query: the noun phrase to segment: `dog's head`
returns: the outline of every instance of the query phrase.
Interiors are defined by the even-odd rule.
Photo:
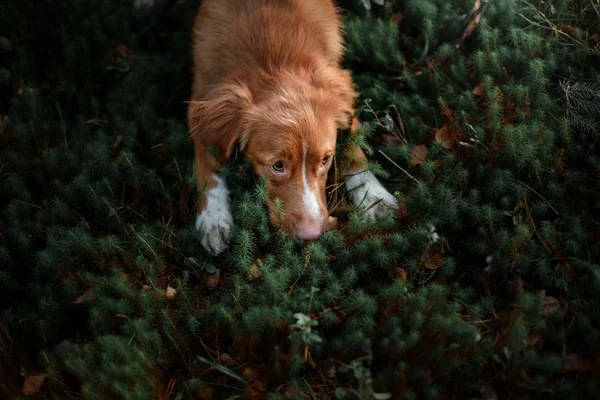
[[[257,175],[268,178],[268,205],[271,224],[280,227],[290,236],[305,240],[317,239],[327,228],[328,214],[325,191],[327,176],[335,153],[338,129],[348,128],[354,111],[353,106],[356,94],[349,71],[326,67],[309,73],[280,74],[254,85],[241,79],[231,80],[215,88],[201,101],[190,103],[189,117],[192,135],[198,135],[205,145],[214,145],[222,162],[230,157],[236,143],[251,162]],[[275,205],[277,198],[281,201],[283,218]]]

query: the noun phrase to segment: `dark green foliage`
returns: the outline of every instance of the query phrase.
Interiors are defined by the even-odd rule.
[[[3,4],[0,21],[12,46],[10,71],[15,88],[0,135],[0,297],[3,307],[0,323],[1,373],[11,377],[12,388],[22,387],[21,369],[49,374],[41,390],[58,398],[230,398],[237,396],[268,398],[426,398],[518,398],[589,399],[600,395],[597,376],[600,347],[600,156],[597,151],[600,114],[600,6],[594,1],[523,2],[487,1],[473,32],[468,31],[473,0],[354,1],[343,6],[348,43],[344,66],[351,69],[361,97],[357,114],[364,123],[355,135],[341,135],[339,148],[362,146],[370,156],[370,167],[400,199],[400,211],[371,226],[364,223],[363,210],[339,207],[340,230],[331,230],[313,243],[299,243],[270,226],[265,206],[266,186],[238,154],[222,170],[232,190],[235,225],[230,249],[218,258],[205,254],[193,224],[197,191],[185,115],[190,83],[189,37],[198,2],[166,2],[149,9],[135,11],[129,2],[47,1]],[[352,156],[339,151],[332,177]]]

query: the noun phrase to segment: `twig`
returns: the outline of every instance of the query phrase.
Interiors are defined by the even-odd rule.
[[[415,182],[418,183],[419,181],[407,171],[401,167],[396,163],[381,150],[378,151],[389,161],[403,172],[411,179]]]
[[[542,199],[556,214],[558,216],[560,216],[559,212],[539,193],[528,185],[526,184],[525,183],[513,178],[510,178],[514,181],[521,184],[532,191]]]

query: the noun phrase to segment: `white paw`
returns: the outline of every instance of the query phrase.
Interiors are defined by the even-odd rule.
[[[217,255],[225,250],[229,244],[230,233],[233,223],[233,219],[229,202],[229,191],[224,181],[214,174],[213,177],[217,183],[217,186],[211,189],[206,191],[206,207],[201,214],[197,216],[196,223],[196,228],[202,231],[203,235],[201,241],[202,246],[210,253]]]
[[[348,193],[350,200],[354,206],[366,209],[366,217],[370,222],[374,222],[382,217],[388,210],[397,208],[398,204],[397,200],[392,194],[388,192],[374,175],[369,171],[365,171],[347,177],[345,183],[345,188]]]

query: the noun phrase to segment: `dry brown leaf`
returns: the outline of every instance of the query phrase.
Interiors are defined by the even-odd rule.
[[[462,36],[461,41],[470,35],[471,35],[480,21],[482,13],[485,3],[482,5],[480,0],[476,0],[474,5],[469,15],[469,22]]]
[[[248,380],[252,380],[256,378],[258,374],[257,373],[253,368],[249,367],[245,367],[241,372],[242,376],[246,378]]]
[[[328,219],[328,223],[327,225],[328,229],[336,229],[339,227],[338,218],[336,217],[329,216]]]
[[[207,286],[210,288],[214,288],[218,285],[220,278],[220,269],[217,269],[215,273],[207,276],[205,281]]]
[[[407,281],[407,275],[406,271],[402,268],[400,267],[396,267],[395,269],[389,272],[389,276],[391,280],[396,280],[400,279],[404,281]]]
[[[115,148],[115,149],[119,147],[123,141],[124,140],[124,136],[122,135],[118,135],[114,143],[113,144],[113,148]]]
[[[90,288],[82,295],[77,298],[73,303],[74,304],[81,304],[86,302],[91,301],[96,299],[96,293],[94,289]]]
[[[261,277],[262,275],[261,268],[263,264],[262,265],[262,260],[258,259],[250,266],[250,267],[247,278],[250,281],[254,280]]]
[[[528,343],[530,346],[534,346],[539,343],[541,339],[541,335],[537,332],[530,335],[529,335],[528,339]]]
[[[560,303],[556,298],[549,296],[544,297],[543,306],[542,316],[547,317],[553,313],[553,312],[559,308],[560,304]]]
[[[47,376],[46,372],[45,373],[37,374],[29,375],[25,376],[23,390],[23,394],[27,396],[38,393]]]
[[[391,20],[393,24],[397,27],[402,22],[403,18],[403,14],[401,13],[396,13],[392,15]]]
[[[86,121],[83,123],[86,125],[90,124],[102,127],[106,125],[108,121],[107,120],[97,119],[91,119]]]
[[[477,96],[483,96],[485,93],[485,89],[484,91],[485,86],[485,82],[481,82],[473,89],[472,93]]]
[[[444,148],[449,149],[453,146],[453,142],[449,129],[450,128],[446,125],[437,130],[435,134],[435,138],[437,142],[440,142],[443,146]]]
[[[412,160],[411,160],[413,165],[422,165],[423,161],[426,157],[428,153],[428,148],[424,145],[418,145],[413,149],[412,154]]]
[[[219,363],[227,367],[230,367],[238,363],[237,362],[237,361],[232,358],[228,353],[221,353],[218,358]]]
[[[421,257],[420,264],[426,268],[432,270],[439,268],[442,264],[444,257],[442,251],[439,247],[431,247],[423,253]]]
[[[597,360],[591,358],[587,356],[580,354],[575,353],[573,354],[567,354],[567,362],[565,366],[565,371],[584,371],[593,369],[598,366]]]
[[[562,31],[568,35],[571,35],[574,31],[574,29],[572,25],[568,24],[563,27]]]
[[[170,299],[174,297],[176,293],[176,290],[173,288],[169,286],[168,286],[166,290],[166,297]]]
[[[408,211],[406,205],[403,203],[399,203],[396,215],[397,215],[398,218],[404,218],[408,216]]]
[[[25,88],[31,93],[35,92],[35,89],[30,87],[20,87],[17,91],[18,95],[22,95],[24,92],[24,88]]]

